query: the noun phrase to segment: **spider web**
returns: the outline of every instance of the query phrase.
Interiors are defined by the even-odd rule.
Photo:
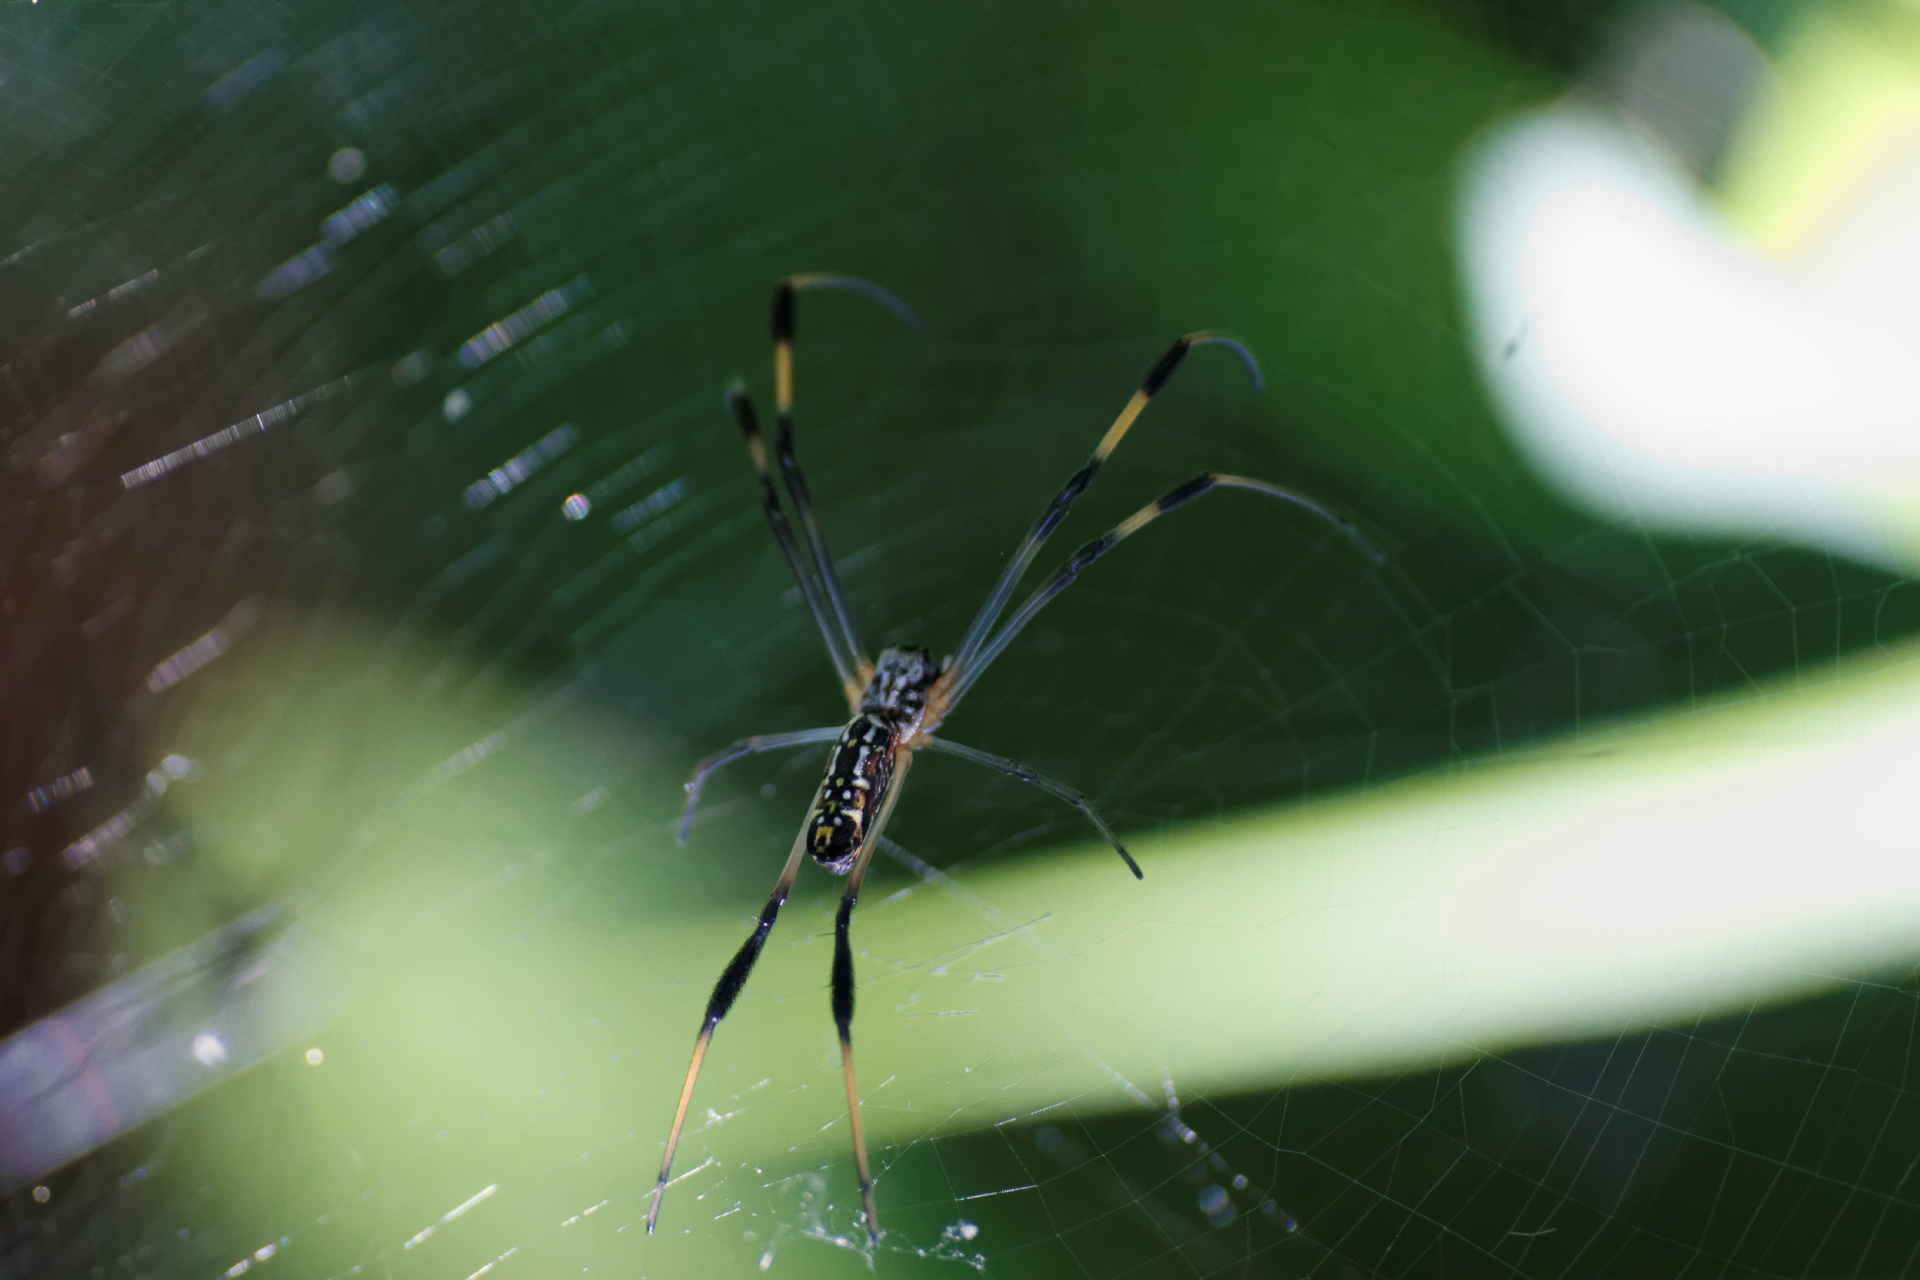
[[[1521,972],[1493,1022],[1410,1032],[1352,993],[1467,980],[1421,950],[1404,902],[1465,865],[1442,854],[1455,811],[1413,804],[1417,852],[1389,865],[1335,819],[1559,742],[1617,751],[1616,722],[1771,696],[1907,642],[1920,602],[1905,580],[1802,549],[1640,536],[1560,506],[1506,446],[1466,353],[1447,229],[1459,151],[1487,120],[1560,91],[1607,6],[1028,7],[988,22],[890,6],[84,6],[47,1],[0,10],[0,376],[8,826],[0,883],[7,1276],[727,1274],[1268,1275],[1910,1274],[1920,1263],[1915,981],[1899,947],[1778,972],[1756,958],[1724,989],[1579,1004]],[[1214,325],[1261,354],[1270,388],[1255,398],[1230,360],[1198,352],[1117,453],[1051,558],[1202,468],[1273,477],[1354,513],[1389,552],[1376,571],[1324,527],[1239,493],[1213,496],[1129,542],[1050,607],[949,722],[952,736],[1082,787],[1143,858],[1137,886],[1054,800],[947,758],[919,764],[857,916],[860,1072],[885,1237],[864,1247],[825,986],[837,882],[805,873],[745,994],[713,1044],[656,1238],[642,1228],[665,1128],[706,990],[759,907],[821,765],[817,749],[740,761],[714,782],[688,849],[671,838],[689,764],[738,736],[832,724],[844,710],[810,620],[768,538],[719,390],[737,372],[766,400],[765,291],[777,276],[819,268],[882,280],[928,317],[926,341],[855,297],[808,295],[800,310],[798,423],[813,490],[868,642],[952,646],[1018,536],[1172,334]],[[1312,901],[1272,897],[1275,866],[1325,889]],[[1329,903],[1372,930],[1343,951]]]

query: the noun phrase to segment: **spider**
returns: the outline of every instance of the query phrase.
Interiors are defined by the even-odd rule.
[[[848,926],[865,876],[916,752],[927,750],[949,754],[1033,784],[1079,810],[1138,879],[1143,872],[1084,795],[1017,762],[933,735],[978,678],[1040,610],[1098,558],[1151,521],[1217,487],[1248,489],[1297,505],[1334,526],[1377,563],[1382,557],[1349,523],[1298,492],[1260,480],[1208,471],[1181,484],[1075,552],[996,629],[1022,575],[1138,417],[1194,346],[1226,346],[1241,359],[1256,390],[1263,386],[1256,361],[1244,346],[1230,338],[1202,331],[1179,337],[1156,362],[1089,457],[1043,510],[950,657],[937,663],[926,649],[894,646],[869,659],[842,592],[794,450],[791,408],[796,293],[804,289],[831,288],[863,292],[923,332],[919,317],[893,294],[863,279],[795,274],[774,286],[772,305],[777,432],[774,453],[813,563],[809,566],[779,500],[753,404],[737,381],[725,401],[742,434],[757,477],[763,511],[819,629],[848,701],[851,720],[836,726],[744,738],[701,761],[686,786],[687,799],[678,835],[684,845],[705,780],[720,766],[747,754],[834,741],[827,769],[755,929],[726,966],[710,995],[670,1132],[647,1220],[649,1235],[655,1229],[681,1129],[711,1037],[743,988],[794,882],[804,854],[847,881],[836,915],[830,998],[840,1046],[854,1151],[869,1243],[879,1239],[868,1157],[863,1138],[851,1043],[854,985]]]

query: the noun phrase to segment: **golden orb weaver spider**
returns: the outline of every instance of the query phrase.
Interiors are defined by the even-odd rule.
[[[1331,524],[1378,563],[1381,556],[1352,525],[1298,492],[1260,480],[1208,471],[1181,484],[1078,550],[1027,598],[1004,624],[995,629],[1027,567],[1145,408],[1195,345],[1222,344],[1240,356],[1257,391],[1262,385],[1258,365],[1248,350],[1233,339],[1201,331],[1182,336],[1159,358],[1085,463],[1043,510],[951,656],[937,664],[925,649],[900,645],[869,659],[844,598],[794,450],[791,409],[795,294],[807,288],[839,288],[865,293],[923,332],[919,317],[894,295],[868,281],[847,277],[796,274],[775,285],[772,307],[777,424],[775,452],[787,496],[797,513],[813,562],[809,568],[782,508],[753,406],[742,387],[730,386],[726,403],[741,430],[757,477],[764,513],[818,626],[847,698],[852,719],[840,726],[745,738],[701,761],[690,781],[678,838],[684,845],[704,782],[715,769],[746,754],[835,741],[824,777],[753,932],[728,963],[711,993],[669,1135],[647,1221],[649,1235],[655,1228],[682,1127],[710,1039],[744,986],[806,855],[847,881],[836,916],[830,999],[839,1039],[854,1152],[870,1245],[879,1239],[869,1163],[863,1139],[850,1036],[855,994],[848,927],[864,878],[917,750],[949,753],[1035,785],[1080,810],[1138,879],[1142,870],[1083,795],[1020,764],[934,736],[934,731],[988,666],[1043,607],[1093,561],[1155,519],[1217,487],[1250,489],[1297,505]]]

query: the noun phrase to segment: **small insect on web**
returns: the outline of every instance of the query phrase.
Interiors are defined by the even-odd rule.
[[[894,646],[869,659],[838,582],[794,449],[791,407],[796,292],[816,287],[861,291],[924,332],[918,316],[891,293],[862,279],[798,274],[776,284],[772,304],[777,431],[773,453],[811,558],[810,565],[783,510],[753,406],[742,387],[730,387],[726,403],[743,434],[758,481],[763,511],[819,628],[852,712],[846,725],[745,738],[701,761],[689,782],[679,837],[684,844],[706,778],[722,765],[747,754],[825,742],[835,743],[821,784],[753,932],[724,969],[709,999],[667,1142],[646,1225],[654,1231],[680,1133],[710,1039],[744,986],[806,856],[848,880],[837,912],[831,991],[868,1239],[879,1237],[850,1044],[855,991],[848,927],[864,878],[916,752],[927,750],[953,755],[1033,784],[1079,810],[1139,879],[1143,873],[1084,795],[1017,762],[933,736],[981,674],[1043,607],[1101,555],[1157,518],[1217,487],[1252,490],[1297,505],[1340,530],[1376,563],[1383,558],[1352,525],[1298,492],[1257,479],[1211,472],[1189,479],[1075,552],[1002,623],[1002,615],[1028,566],[1144,409],[1195,345],[1224,345],[1242,360],[1257,391],[1262,386],[1258,367],[1249,351],[1231,339],[1200,331],[1178,338],[1157,361],[1085,463],[1047,505],[969,626],[956,653],[937,664],[926,649]]]

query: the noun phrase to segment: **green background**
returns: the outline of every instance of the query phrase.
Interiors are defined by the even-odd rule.
[[[1127,837],[1196,839],[1225,814],[1384,782],[1823,666],[1914,631],[1920,603],[1902,582],[1805,551],[1655,539],[1595,526],[1538,486],[1501,437],[1465,345],[1450,237],[1460,159],[1480,130],[1561,93],[1604,36],[1609,6],[1418,4],[904,6],[9,6],[0,22],[0,249],[7,373],[11,768],[24,792],[58,759],[91,760],[107,780],[85,810],[16,822],[12,839],[50,853],[115,812],[159,754],[189,748],[208,773],[166,812],[178,856],[127,859],[93,879],[44,858],[9,886],[11,1028],[268,900],[331,922],[359,993],[317,1072],[287,1053],[53,1177],[48,1202],[10,1192],[12,1273],[205,1275],[284,1237],[268,1267],[300,1274],[463,1275],[519,1245],[499,1274],[751,1272],[770,1242],[778,1269],[855,1274],[865,1262],[802,1231],[849,1232],[849,1170],[819,1086],[758,1109],[735,1154],[769,1153],[738,1225],[674,1199],[685,1255],[634,1238],[671,1093],[603,1101],[683,1062],[700,995],[727,953],[710,926],[756,911],[819,765],[813,756],[744,762],[715,784],[691,853],[663,838],[687,766],[733,737],[832,723],[843,704],[770,541],[719,390],[736,373],[767,399],[766,290],[784,273],[832,269],[883,282],[927,318],[926,340],[844,294],[802,299],[799,426],[813,491],[869,642],[952,646],[1020,533],[1175,333],[1230,331],[1260,356],[1269,387],[1257,397],[1222,352],[1201,351],[1133,432],[1052,552],[1064,553],[1188,474],[1213,468],[1274,478],[1355,514],[1390,554],[1373,570],[1322,527],[1241,493],[1209,497],[1102,561],[1010,651],[949,724],[961,742],[1017,757],[1086,791]],[[1188,1100],[1187,1121],[1284,1211],[1208,1221],[1190,1144],[1117,1091],[1005,1128],[939,1136],[884,1156],[882,1271],[952,1270],[914,1249],[983,1255],[988,1274],[1631,1274],[1898,1271],[1913,1265],[1906,1175],[1796,1147],[1838,1105],[1837,1143],[1911,1150],[1913,992],[1895,977],[1780,1012],[1369,1079]],[[1052,800],[943,760],[919,767],[892,834],[960,882],[1084,836]],[[721,1035],[740,1063],[813,1058],[824,1030],[824,881],[805,882],[784,926],[801,938]],[[663,445],[657,484],[686,478],[678,522],[638,553],[602,520],[562,521],[564,495]],[[300,392],[369,369],[352,394],[127,496],[118,474]],[[356,193],[384,181],[402,198],[393,216],[339,248],[329,275],[273,304],[255,286]],[[264,609],[250,648],[180,697],[147,695],[146,672],[246,598]],[[585,273],[592,297],[536,342],[469,372],[452,353],[491,323]],[[564,422],[580,442],[521,488],[476,512],[465,489]],[[34,471],[30,445],[65,424],[109,423],[70,473]],[[103,386],[100,359],[155,325],[174,345],[130,380]],[[493,1181],[502,1197],[427,1246],[406,1238]],[[1505,1211],[1544,1196],[1567,1212],[1552,1236],[1512,1236]],[[1753,1155],[1717,1181],[1674,1173],[1691,1145]],[[504,754],[440,786],[434,766],[496,732]],[[1878,1231],[1840,1232],[1821,1194],[1886,1208]],[[152,269],[154,282],[79,324],[68,310]],[[364,182],[334,182],[327,158],[349,144],[367,157]],[[1836,1070],[1877,1099],[1856,1117],[1831,1095]],[[682,990],[667,1024],[628,993]],[[404,386],[388,368],[419,350],[426,376]],[[869,902],[913,883],[883,864]],[[1663,1113],[1633,1090],[1700,1103]],[[962,1217],[979,1237],[936,1243]]]

